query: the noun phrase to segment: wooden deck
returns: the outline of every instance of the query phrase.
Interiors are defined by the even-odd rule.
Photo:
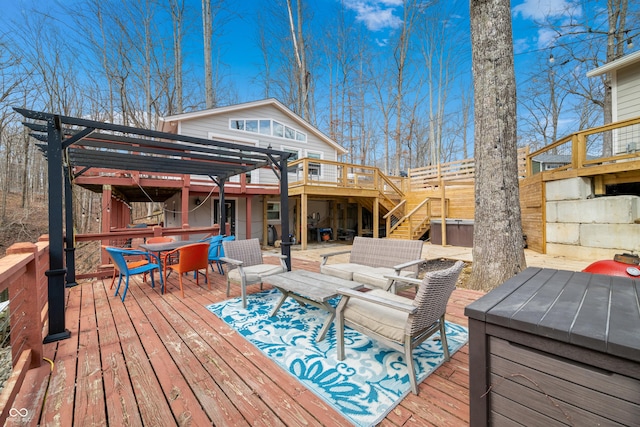
[[[225,300],[226,280],[217,273],[211,273],[212,291],[207,290],[206,285],[197,288],[191,278],[185,281],[185,299],[181,298],[174,274],[169,282],[168,293],[164,295],[137,279],[131,282],[124,304],[109,288],[111,279],[88,281],[68,290],[66,326],[71,332],[71,339],[45,345],[45,357],[50,360],[39,369],[31,370],[15,404],[15,408],[29,408],[27,418],[10,417],[7,425],[78,426],[107,426],[231,425],[346,426],[349,422],[205,308],[208,304]],[[380,425],[385,426],[421,425],[456,426],[469,424],[468,393],[468,348],[465,346],[420,385],[420,394],[407,396]],[[476,291],[456,290],[450,300],[446,319],[465,325],[464,306],[483,295]],[[319,270],[319,263],[293,258],[293,269]],[[232,288],[232,296],[239,296],[239,285]],[[249,292],[259,291],[259,285],[252,285]]]

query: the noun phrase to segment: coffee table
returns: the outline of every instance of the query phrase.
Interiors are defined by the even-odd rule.
[[[325,321],[319,335],[316,340],[318,342],[324,339],[329,328],[335,317],[335,309],[327,301],[338,296],[337,289],[341,288],[358,289],[364,288],[363,284],[323,274],[301,270],[297,270],[279,274],[267,276],[263,278],[263,283],[271,285],[279,290],[282,294],[278,303],[271,312],[269,316],[275,316],[277,312],[288,297],[293,298],[302,305],[307,304],[314,306],[329,312],[329,316]]]

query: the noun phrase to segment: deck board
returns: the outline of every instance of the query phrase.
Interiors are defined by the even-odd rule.
[[[211,292],[202,282],[197,288],[192,275],[183,276],[186,298],[181,298],[175,273],[169,278],[167,293],[162,296],[159,285],[153,289],[139,278],[132,278],[124,304],[109,287],[111,279],[88,281],[67,290],[66,326],[71,332],[71,338],[45,345],[45,354],[55,361],[40,421],[42,425],[76,426],[93,425],[185,425],[344,426],[349,424],[342,416],[208,310],[205,305],[226,300],[226,278],[213,271]],[[381,426],[458,426],[468,424],[468,347],[464,346],[420,385],[420,395],[409,394],[382,422]],[[449,302],[446,319],[467,326],[467,320],[463,313],[464,306],[484,294],[457,288]],[[319,263],[293,258],[293,268],[319,272]],[[240,296],[240,286],[232,286],[231,297]],[[260,291],[258,285],[249,286],[249,293]]]

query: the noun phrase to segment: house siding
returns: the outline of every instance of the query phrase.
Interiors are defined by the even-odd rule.
[[[640,63],[636,63],[617,71],[617,121],[638,117],[640,113]]]
[[[261,148],[270,147],[280,151],[283,147],[301,149],[300,158],[305,157],[308,151],[316,153],[321,153],[322,159],[337,161],[337,155],[336,150],[300,124],[294,121],[283,112],[271,105],[262,106],[225,113],[216,114],[211,116],[181,121],[180,132],[184,135],[208,139],[210,134],[227,136],[232,140],[237,137],[239,143],[244,143],[248,140],[255,140]],[[230,119],[269,119],[276,120],[306,134],[308,138],[306,142],[299,141],[270,136],[257,133],[233,130],[228,127]],[[252,173],[252,182],[264,184],[278,184],[278,179],[271,170],[260,170]]]
[[[615,79],[614,106],[614,121],[624,120],[640,116],[640,63],[636,63],[620,69],[616,73]],[[623,153],[640,151],[640,126],[636,125],[623,130],[618,130],[614,135],[614,153],[619,154]]]

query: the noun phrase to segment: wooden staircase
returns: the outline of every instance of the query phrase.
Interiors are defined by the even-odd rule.
[[[404,201],[405,206],[402,210],[405,214],[401,216],[392,212],[384,216],[387,221],[387,237],[392,238],[410,240],[419,240],[430,228],[430,219],[431,203],[430,199],[424,199],[407,197]]]

